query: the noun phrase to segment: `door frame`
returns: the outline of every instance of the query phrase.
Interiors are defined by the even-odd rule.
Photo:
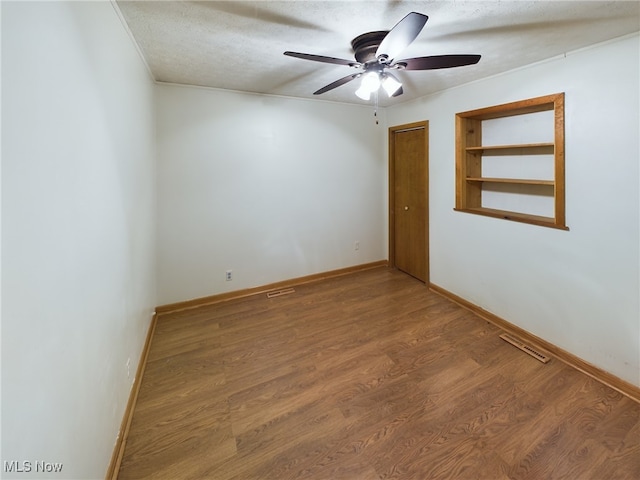
[[[425,201],[425,210],[427,217],[425,223],[425,243],[426,261],[425,270],[426,274],[425,285],[430,286],[429,251],[429,221],[430,217],[429,212],[429,120],[422,121],[389,127],[388,132],[389,156],[389,170],[388,174],[389,182],[388,192],[389,198],[389,266],[396,269],[395,256],[395,149],[395,134],[400,132],[420,129],[424,129],[425,145],[425,156],[424,160],[425,168],[425,176],[424,181],[426,185],[424,203]]]

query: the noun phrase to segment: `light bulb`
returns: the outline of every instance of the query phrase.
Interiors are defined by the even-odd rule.
[[[357,96],[363,100],[368,101],[370,100],[371,93],[370,91],[366,89],[361,84],[361,87],[355,92]]]
[[[390,98],[397,91],[402,85],[397,79],[392,76],[385,74],[381,82],[382,86]]]
[[[378,73],[373,71],[366,73],[363,77],[361,87],[367,90],[371,93],[375,92],[380,86],[380,79]]]

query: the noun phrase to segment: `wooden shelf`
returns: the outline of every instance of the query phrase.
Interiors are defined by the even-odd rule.
[[[567,230],[565,219],[564,123],[564,92],[465,112],[456,113],[456,211],[471,213]],[[539,138],[548,139],[547,133],[540,137],[540,132],[549,132],[540,128],[531,135],[526,129],[531,127],[536,128],[536,124],[514,118],[552,110],[553,115],[543,116],[552,122],[553,136],[552,142],[488,145],[483,145],[483,128],[491,128],[491,124],[484,122],[495,119],[512,119],[503,123],[506,134],[495,138],[515,139],[526,138],[533,140]],[[537,171],[538,161],[547,161],[543,158],[532,158],[537,155],[553,156],[553,177],[550,181],[534,178],[507,178],[508,174],[527,177],[528,172]],[[517,163],[511,165],[511,159],[490,163],[493,175],[504,175],[500,177],[483,177],[483,164],[487,156],[512,156]],[[541,208],[531,195],[532,192],[550,197],[553,202],[552,211],[548,211],[546,204]],[[550,215],[544,216],[529,214],[519,211],[499,210],[520,205],[524,211],[535,211]],[[497,184],[509,187],[500,189],[501,196],[496,196]]]
[[[552,143],[536,143],[534,144],[495,145],[487,146],[473,146],[465,148],[466,152],[473,154],[477,154],[491,156],[506,155],[533,155],[554,154],[554,149],[555,145]]]
[[[565,230],[570,230],[566,226],[556,224],[554,217],[548,217],[535,215],[503,210],[480,207],[476,207],[474,208],[454,208],[455,211],[480,215],[524,223],[526,223]]]
[[[524,179],[501,178],[479,177],[467,177],[466,180],[472,182],[500,183],[511,184],[532,185],[555,186],[555,182],[552,180]]]

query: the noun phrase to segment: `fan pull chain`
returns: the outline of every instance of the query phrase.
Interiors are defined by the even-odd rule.
[[[374,114],[375,124],[378,125],[379,123],[377,116],[378,104],[378,91],[377,91],[373,94],[375,95],[374,104]]]

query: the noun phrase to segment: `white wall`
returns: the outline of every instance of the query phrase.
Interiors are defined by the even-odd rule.
[[[161,305],[386,259],[387,255],[387,167],[384,149],[385,127],[374,123],[373,108],[229,92],[217,90],[164,85],[158,87],[158,292]],[[225,281],[225,270],[233,270],[233,281]],[[353,249],[355,241],[360,241],[360,250]]]
[[[154,278],[155,152],[153,83],[110,2],[2,2],[2,445],[2,470],[5,462],[31,462],[32,473],[4,473],[3,478],[43,478],[104,479],[156,299]],[[62,473],[48,475],[36,471],[36,461],[63,463]],[[127,375],[126,361],[131,358],[131,377]]]
[[[387,109],[388,124],[395,125],[425,119],[430,120],[430,235],[431,281],[526,330],[631,383],[640,386],[640,338],[639,137],[639,37],[634,36],[570,54],[566,56]],[[569,232],[452,211],[455,200],[455,146],[454,114],[458,112],[564,91],[566,95],[566,209]]]

